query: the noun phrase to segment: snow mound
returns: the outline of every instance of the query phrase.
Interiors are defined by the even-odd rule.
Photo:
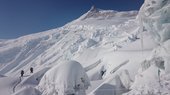
[[[48,71],[47,72],[43,77],[40,82],[40,83],[38,87],[43,94],[41,95],[54,95],[52,94],[60,95],[71,94],[80,93],[77,95],[85,95],[83,94],[79,94],[84,92],[85,94],[85,89],[87,89],[90,84],[90,82],[86,73],[82,66],[78,62],[74,61],[70,61],[68,62],[62,63],[54,67]]]

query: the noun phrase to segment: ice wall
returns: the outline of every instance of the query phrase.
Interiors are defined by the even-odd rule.
[[[170,0],[145,0],[145,1],[141,8],[139,12],[139,15],[138,16],[140,21],[140,25],[142,25],[139,27],[143,29],[141,30],[146,30],[151,33],[151,34],[155,41],[159,44],[169,39],[170,39],[170,9],[169,11],[170,7]]]

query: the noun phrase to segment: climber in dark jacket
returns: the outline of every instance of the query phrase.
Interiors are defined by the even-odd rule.
[[[22,71],[21,69],[21,77],[23,77],[24,73],[23,69]]]
[[[30,73],[33,73],[33,67],[30,68]]]

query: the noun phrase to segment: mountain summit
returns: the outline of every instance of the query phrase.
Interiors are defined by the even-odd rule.
[[[95,8],[97,7],[93,5],[89,11],[90,12],[99,12],[99,9]]]
[[[104,10],[97,8],[94,6],[92,6],[89,11],[86,11],[88,12],[84,14],[77,19],[70,23],[68,24],[71,25],[69,24],[74,25],[89,25],[102,26],[100,27],[106,26],[110,26],[116,24],[114,23],[119,23],[129,19],[130,18],[136,18],[136,17],[138,13],[138,11],[122,11],[120,12],[112,10]],[[121,19],[123,20],[120,20]]]

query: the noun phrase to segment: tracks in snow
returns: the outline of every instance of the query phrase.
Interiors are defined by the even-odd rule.
[[[115,72],[124,65],[128,63],[130,61],[128,60],[125,61],[119,65],[110,72],[112,74]]]
[[[22,79],[21,78],[23,77],[19,77],[19,81],[14,85],[13,89],[13,93],[15,93],[15,90],[17,86],[21,83]]]

